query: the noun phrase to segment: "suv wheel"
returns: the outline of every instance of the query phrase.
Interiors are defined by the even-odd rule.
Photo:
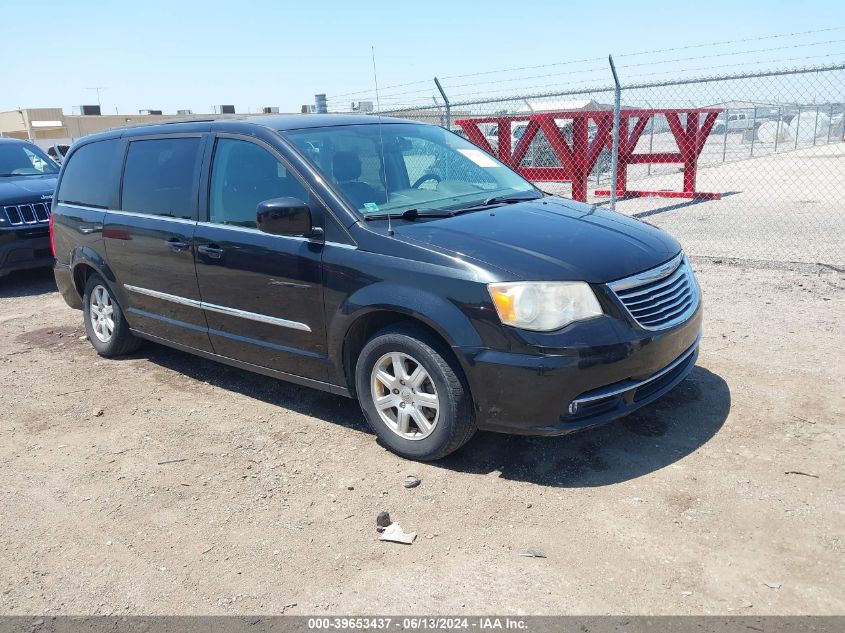
[[[99,355],[106,357],[117,356],[133,352],[140,346],[141,340],[132,335],[119,305],[102,277],[93,273],[88,279],[85,287],[83,299],[84,324],[88,338]]]
[[[441,343],[422,328],[404,324],[387,328],[378,333],[366,344],[359,357],[356,369],[356,389],[359,401],[369,425],[391,450],[404,457],[423,461],[439,459],[458,449],[471,438],[476,429],[471,399],[459,368],[449,354],[443,352]]]

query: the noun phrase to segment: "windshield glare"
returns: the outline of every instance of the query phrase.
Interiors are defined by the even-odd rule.
[[[42,151],[33,145],[14,143],[1,143],[0,148],[0,176],[18,176],[56,174],[59,172],[59,166]]]
[[[286,131],[284,135],[301,151],[363,216],[400,213],[414,208],[422,215],[428,212],[457,209],[481,204],[493,197],[538,197],[542,194],[530,183],[476,146],[456,135],[436,126],[417,124],[374,124]]]

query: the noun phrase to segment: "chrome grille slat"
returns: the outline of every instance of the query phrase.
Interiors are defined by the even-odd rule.
[[[10,226],[29,226],[49,222],[50,208],[46,203],[37,202],[17,205],[7,205],[3,207],[3,211]]]
[[[637,275],[607,284],[634,321],[643,328],[657,330],[670,328],[688,319],[699,305],[698,288],[689,265],[685,257],[679,255],[672,260],[656,268]]]
[[[657,282],[652,281],[637,287],[617,292],[620,298],[629,299],[638,296],[645,295],[653,291],[657,288],[663,288],[667,284],[671,284],[683,275],[683,271],[678,266],[672,274],[665,277]]]
[[[688,300],[688,296],[686,292],[687,288],[682,289],[678,291],[684,294],[677,294],[664,301],[658,302],[649,307],[649,311],[643,312],[644,308],[639,311],[631,311],[637,320],[647,319],[656,315],[670,311]]]
[[[684,313],[690,304],[689,299],[684,299],[679,305],[667,311],[663,311],[660,313],[648,318],[648,320],[652,326],[672,319],[678,315]]]
[[[23,204],[18,206],[21,215],[25,224],[35,224],[36,220],[33,208],[31,204]]]
[[[658,292],[649,295],[645,295],[645,298],[639,299],[636,301],[626,302],[626,304],[632,311],[636,311],[639,308],[633,307],[642,304],[648,305],[655,300],[659,299],[667,295],[674,294],[679,286],[687,282],[685,276],[680,276],[668,287]]]
[[[22,220],[19,213],[17,206],[7,206],[3,208],[9,222],[13,226],[22,224]]]
[[[37,221],[42,222],[48,222],[49,218],[47,206],[43,203],[37,203],[33,205],[35,214]]]

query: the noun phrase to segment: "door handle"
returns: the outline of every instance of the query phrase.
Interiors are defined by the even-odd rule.
[[[190,243],[180,240],[179,238],[171,237],[166,242],[172,252],[176,253],[184,251],[188,249]]]
[[[197,248],[197,251],[201,254],[206,256],[211,259],[220,259],[224,253],[224,249],[221,248],[215,244],[210,244],[206,245],[202,245]]]

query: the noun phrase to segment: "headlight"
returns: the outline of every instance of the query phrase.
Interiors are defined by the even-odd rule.
[[[488,289],[502,323],[526,330],[547,331],[559,329],[573,322],[590,318],[602,314],[601,308],[590,286],[584,282],[509,282],[488,284]]]

